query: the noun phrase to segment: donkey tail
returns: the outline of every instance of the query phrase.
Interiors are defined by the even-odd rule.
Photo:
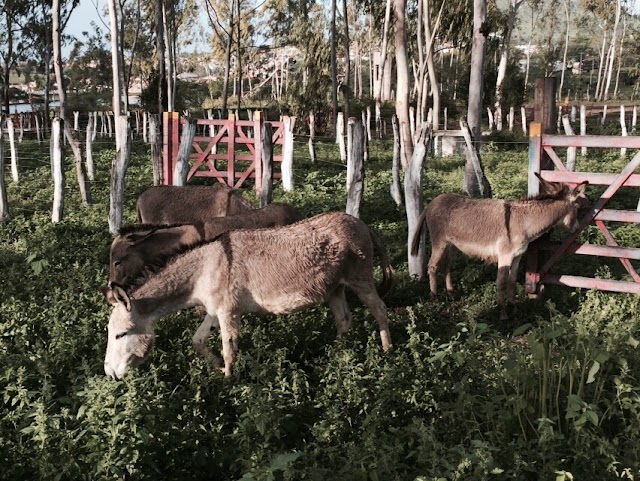
[[[418,252],[419,249],[422,232],[426,224],[427,209],[425,208],[420,215],[418,219],[417,225],[412,239],[411,246],[411,254],[415,256]]]
[[[380,258],[383,275],[383,280],[378,289],[379,296],[384,296],[390,289],[393,283],[394,277],[394,270],[390,262],[387,251],[384,244],[378,234],[373,231],[374,230],[369,229],[370,235],[375,248],[378,252]]]

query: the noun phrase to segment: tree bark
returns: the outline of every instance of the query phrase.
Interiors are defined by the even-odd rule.
[[[396,87],[396,103],[395,108],[399,123],[401,146],[401,158],[403,167],[406,168],[413,154],[413,140],[411,135],[409,113],[409,72],[406,49],[406,6],[407,0],[394,0],[394,36],[396,59],[397,80]]]
[[[336,15],[336,0],[332,0],[331,3],[331,67],[332,89],[332,127],[335,132],[338,109],[338,97],[337,90],[338,86],[337,81],[337,48]]]

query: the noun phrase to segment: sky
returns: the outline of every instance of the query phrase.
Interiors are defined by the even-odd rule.
[[[72,13],[65,31],[69,34],[75,37],[82,38],[82,31],[90,31],[92,21],[104,28],[104,26],[101,22],[101,16],[96,9],[94,2],[97,3],[99,11],[102,12],[107,6],[106,0],[80,0],[79,4]],[[103,20],[108,29],[109,21],[108,17],[105,16]]]

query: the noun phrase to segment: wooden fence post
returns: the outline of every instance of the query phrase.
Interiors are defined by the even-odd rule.
[[[151,149],[152,164],[154,184],[156,186],[163,185],[163,160],[162,139],[159,134],[158,121],[158,116],[154,114],[145,113],[145,119],[148,119],[148,139]],[[144,132],[147,132],[146,127]]]
[[[11,160],[11,169],[13,181],[18,184],[19,180],[18,161],[16,148],[15,141],[15,132],[13,120],[9,115],[6,119],[6,122],[9,140]]]
[[[420,242],[420,247],[417,253],[413,256],[411,247],[413,236],[418,226],[418,219],[423,209],[423,195],[422,180],[423,166],[432,136],[431,128],[423,125],[418,133],[414,147],[413,154],[405,171],[404,186],[406,213],[408,224],[408,266],[410,276],[422,281],[425,273],[425,234],[424,229]]]
[[[39,115],[40,114],[36,113],[35,116],[36,134],[37,142],[40,143],[42,142],[42,137],[40,128]]]
[[[540,123],[542,127],[542,134],[555,134],[557,131],[556,108],[556,87],[557,79],[554,77],[547,77],[543,78],[537,78],[535,84],[535,98],[534,121]],[[543,155],[541,168],[544,170],[553,170],[553,163],[547,155]]]
[[[576,159],[576,147],[568,147],[567,150],[566,166],[568,171],[573,172],[575,171]],[[563,127],[566,135],[570,136],[575,135],[569,119],[569,115],[565,114],[562,117]]]
[[[586,107],[583,103],[580,107],[580,135],[582,136],[586,135]],[[586,157],[587,153],[587,147],[582,147],[581,150],[581,155]]]
[[[346,151],[344,135],[344,115],[342,112],[338,112],[336,122],[336,142],[339,146],[340,156],[341,162],[345,163],[347,155]]]
[[[6,187],[4,174],[5,170],[4,157],[4,148],[2,140],[2,123],[0,120],[0,222],[7,220],[9,217],[9,208]]]
[[[527,125],[526,110],[524,106],[522,106],[521,109],[521,119],[522,129],[524,134],[527,135],[528,130]]]
[[[284,140],[282,157],[281,168],[282,183],[284,191],[287,192],[293,191],[294,187],[292,166],[293,160],[293,150],[294,128],[296,117],[291,117],[285,116],[283,119],[284,126],[283,127]]]
[[[74,111],[73,113],[74,117],[74,129],[76,132],[79,128],[78,124],[79,120],[79,113],[78,111]]]
[[[163,179],[164,185],[173,185],[173,174],[179,141],[179,114],[176,112],[163,112],[163,143],[162,147],[163,159]]]
[[[227,185],[234,188],[235,180],[235,148],[236,118],[235,114],[228,112],[228,135],[229,141],[227,149]]]
[[[263,147],[262,126],[264,121],[262,112],[258,111],[254,111],[250,117],[253,123],[253,127],[249,130],[253,130],[254,161],[253,159],[256,196],[260,198],[262,190],[263,166],[263,161],[262,157],[263,151]]]
[[[349,139],[351,140],[347,159],[347,177],[346,182],[347,192],[346,213],[359,218],[360,207],[364,186],[364,179],[365,175],[364,166],[364,158],[365,136],[363,123],[354,117],[350,117],[348,120]]]
[[[308,122],[309,128],[309,134],[308,147],[310,156],[310,160],[311,164],[315,164],[317,160],[315,146],[315,116],[312,110],[309,114],[309,118]]]
[[[142,121],[143,125],[142,129],[143,137],[143,142],[147,144],[149,140],[148,135],[148,128],[149,130],[148,121],[149,113],[143,110],[142,115]]]
[[[95,178],[95,167],[92,154],[92,145],[93,133],[92,131],[93,125],[91,114],[87,126],[85,143],[86,149],[86,157],[87,173],[90,180],[93,181]]]
[[[131,130],[126,114],[115,117],[117,143],[118,148],[112,164],[110,198],[109,227],[110,232],[115,236],[122,224],[124,197],[124,178],[130,161],[131,143],[132,139]]]
[[[392,117],[392,125],[394,137],[392,169],[392,183],[390,189],[390,193],[393,199],[398,206],[402,205],[402,197],[400,185],[400,150],[399,127],[395,113]]]
[[[626,124],[626,119],[625,106],[621,104],[620,107],[620,117],[621,131],[621,135],[624,137],[628,136],[628,132]],[[620,151],[620,156],[624,157],[625,156],[626,156],[627,149],[623,146]]]
[[[189,170],[189,160],[193,145],[193,141],[196,131],[196,120],[189,117],[185,119],[179,146],[178,153],[174,169],[173,180],[173,186],[184,186],[187,182]]]
[[[63,120],[56,117],[52,121],[51,148],[51,160],[52,172],[54,183],[54,193],[52,215],[52,222],[57,223],[61,221],[63,217],[64,204],[65,174],[63,164],[62,140]]]
[[[273,127],[271,123],[267,122],[263,122],[261,126],[260,137],[256,136],[256,143],[261,137],[261,145],[255,144],[255,150],[261,149],[261,179],[260,202],[260,207],[263,207],[272,202],[273,182]]]

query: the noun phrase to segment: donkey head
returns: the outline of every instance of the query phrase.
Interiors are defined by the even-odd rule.
[[[101,288],[108,302],[114,306],[108,325],[108,337],[107,348],[104,363],[105,374],[115,379],[122,378],[130,367],[134,367],[140,364],[148,355],[153,345],[155,338],[153,331],[153,324],[141,322],[138,308],[121,286],[114,286]]]
[[[148,239],[156,232],[156,228],[151,230],[139,233],[131,233],[124,235],[119,235],[113,240],[110,252],[109,284],[128,285],[132,279],[141,271],[146,262],[143,249],[139,248],[134,248]]]
[[[566,214],[562,218],[561,225],[570,232],[574,232],[579,228],[578,213],[579,209],[589,204],[585,194],[585,190],[588,184],[588,181],[584,181],[568,191],[566,199],[569,204],[569,207]]]

